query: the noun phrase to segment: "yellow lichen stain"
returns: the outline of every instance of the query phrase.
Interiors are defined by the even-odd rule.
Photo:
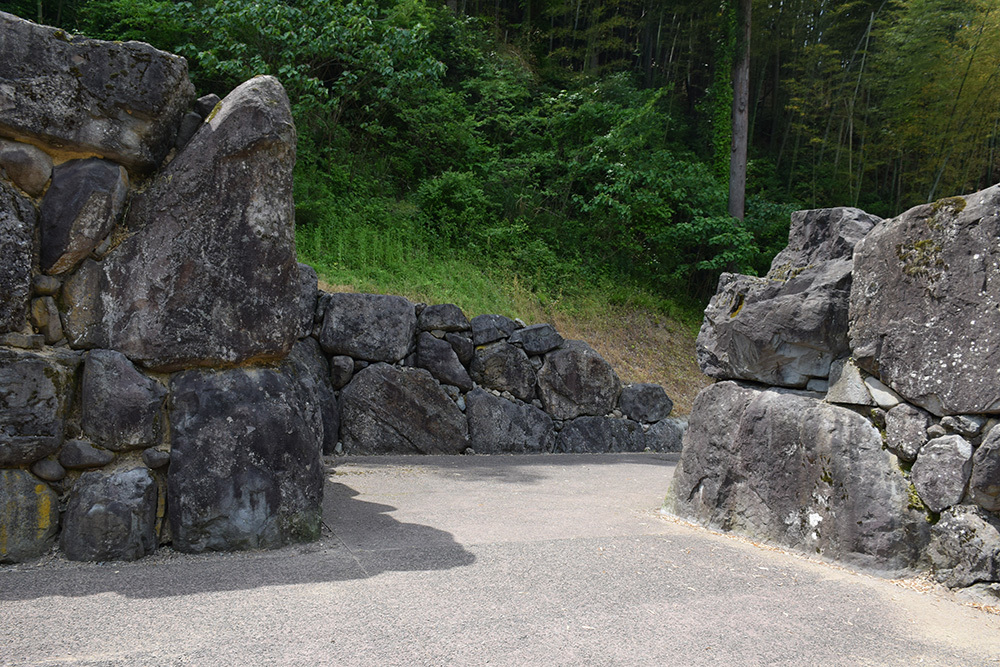
[[[220,100],[213,108],[206,118],[204,122],[211,122],[219,112],[221,108],[222,103]]]
[[[38,496],[37,508],[38,514],[37,518],[38,538],[42,539],[51,526],[51,502],[46,485],[42,484],[38,484],[35,488],[36,495]]]

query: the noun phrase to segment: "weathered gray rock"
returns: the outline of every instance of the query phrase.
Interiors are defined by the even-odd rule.
[[[31,467],[30,470],[34,475],[44,480],[53,482],[65,479],[67,472],[55,459],[46,458],[35,462]]]
[[[341,438],[346,454],[461,454],[469,445],[467,420],[456,404],[426,370],[414,368],[400,368],[377,362],[355,374],[350,384],[342,390],[340,397],[341,419]]]
[[[59,463],[64,467],[70,469],[85,469],[100,468],[114,461],[114,455],[109,451],[95,447],[89,442],[82,440],[68,440],[63,445],[59,454]]]
[[[300,384],[303,403],[313,410],[318,410],[321,418],[322,432],[319,436],[322,443],[322,451],[326,454],[333,453],[338,440],[340,421],[339,411],[331,382],[331,371],[318,342],[314,338],[308,337],[296,343],[286,360],[282,365],[282,370],[290,370]]]
[[[872,398],[878,406],[885,410],[890,410],[901,403],[902,399],[898,394],[875,377],[868,377],[864,379],[865,386]]]
[[[1000,581],[1000,520],[988,514],[978,507],[964,505],[951,508],[943,513],[940,519],[932,528],[932,540],[927,552],[935,578],[949,587],[963,587],[982,582]]]
[[[535,396],[536,373],[524,351],[506,342],[498,341],[477,349],[470,365],[470,374],[473,380],[482,386],[502,392],[506,391],[522,401],[531,401]]]
[[[170,460],[170,452],[161,450],[154,448],[148,448],[142,452],[142,459],[149,469],[159,469],[169,464]]]
[[[203,118],[207,118],[221,101],[220,97],[214,93],[210,93],[195,100],[194,107],[194,112]]]
[[[58,278],[42,274],[38,274],[32,278],[32,294],[36,296],[55,296],[60,290],[62,283]]]
[[[886,417],[886,424],[885,429],[888,449],[903,461],[910,462],[915,461],[921,449],[927,441],[927,429],[930,424],[930,414],[920,409],[904,403],[889,410]]]
[[[911,471],[912,482],[921,500],[931,511],[939,512],[962,501],[971,472],[973,451],[970,443],[959,435],[946,435],[929,441],[921,449]]]
[[[829,385],[826,397],[827,402],[839,404],[870,406],[876,405],[856,365],[846,357],[832,361],[829,378]]]
[[[320,339],[324,352],[333,355],[347,355],[365,361],[394,363],[403,359],[413,347],[416,325],[416,316],[413,304],[403,297],[371,294],[338,293],[329,295]]]
[[[462,334],[452,333],[447,333],[445,338],[452,346],[460,362],[464,366],[468,367],[474,358],[475,350],[471,337]]]
[[[23,470],[0,470],[0,536],[0,563],[17,563],[37,558],[47,551],[54,541],[59,525],[58,495],[43,482],[36,477]]]
[[[714,526],[826,556],[861,561],[886,569],[916,565],[928,538],[928,526],[923,513],[909,507],[909,484],[890,453],[882,449],[880,433],[864,418],[850,410],[791,393],[754,389],[723,381],[705,389],[697,397],[684,440],[684,449],[668,494],[667,507],[680,516]]]
[[[171,455],[167,497],[169,520],[174,549],[189,552],[279,547],[288,543],[315,539],[320,532],[323,474],[321,459],[322,418],[316,406],[307,405],[300,385],[291,373],[266,368],[246,368],[215,372],[194,370],[175,374],[171,379],[170,399]]]
[[[29,320],[33,328],[43,336],[46,344],[51,345],[63,339],[63,333],[59,311],[54,299],[50,296],[32,299],[29,314]]]
[[[81,383],[82,411],[81,423],[84,433],[100,446],[116,452],[146,448],[158,443],[160,439],[162,412],[167,391],[163,386],[140,373],[123,354],[109,350],[91,350],[86,356]]]
[[[993,428],[973,455],[972,470],[969,482],[969,499],[981,507],[991,512],[1000,513],[1000,429]]]
[[[34,350],[38,351],[43,349],[45,340],[43,334],[29,334],[17,332],[0,335],[0,346],[4,346],[12,348],[17,348],[27,350]]]
[[[304,263],[298,263],[298,267],[300,279],[300,321],[298,337],[303,338],[309,336],[313,328],[314,318],[318,297],[318,276],[314,268]]]
[[[203,121],[203,117],[195,112],[187,112],[182,118],[179,124],[174,143],[176,150],[182,150],[198,130]]]
[[[162,52],[140,42],[107,42],[76,37],[54,28],[41,26],[0,11],[0,32],[5,38],[0,44],[0,134],[13,138],[40,141],[57,147],[64,151],[103,156],[140,171],[148,171],[159,165],[172,145],[178,122],[194,98],[194,89],[188,78],[185,58]]]
[[[546,411],[555,419],[569,419],[586,415],[605,415],[614,408],[621,391],[621,383],[611,366],[594,350],[583,341],[567,341],[561,348],[547,354],[542,368],[538,373],[538,389]]]
[[[351,357],[344,355],[334,355],[329,359],[331,385],[334,390],[340,390],[349,383],[354,374],[355,362]]]
[[[37,216],[31,202],[0,180],[0,259],[0,293],[3,297],[0,301],[0,334],[19,331],[24,323],[31,293],[34,234]]]
[[[285,91],[274,77],[256,77],[233,90],[188,145],[145,191],[133,198],[125,224],[132,233],[99,264],[87,260],[63,287],[64,330],[73,347],[110,347],[148,368],[161,371],[281,359],[287,354],[299,334],[301,279],[295,258],[292,171],[295,159],[295,132]]]
[[[981,431],[986,421],[984,417],[972,415],[962,415],[950,416],[942,417],[940,424],[948,433],[955,433],[969,439],[975,438]]]
[[[643,450],[647,448],[654,452],[682,452],[683,435],[687,427],[687,420],[667,418],[650,425],[649,430],[644,433],[642,438]]]
[[[470,323],[472,331],[474,345],[477,347],[498,341],[507,339],[518,327],[514,321],[502,315],[484,314],[473,318]]]
[[[509,343],[521,347],[530,356],[544,354],[559,347],[565,341],[551,324],[536,324],[514,331],[509,338]]]
[[[497,397],[481,389],[475,389],[467,394],[465,398],[470,444],[477,454],[526,453],[552,452],[555,439],[555,433],[551,418],[541,410],[531,405]]]
[[[58,275],[71,271],[98,246],[112,230],[120,217],[128,194],[129,182],[127,171],[121,165],[95,158],[67,161],[54,168],[51,184],[41,204],[39,222],[41,232],[40,269],[47,274]]]
[[[795,212],[792,216],[788,246],[774,259],[766,279],[723,273],[716,293],[705,312],[705,317],[698,339],[698,360],[703,372],[714,378],[751,380],[779,386],[805,387],[812,378],[827,379],[832,360],[847,353],[848,299],[850,290],[853,246],[880,220],[857,209],[836,208]]]
[[[623,387],[619,400],[619,406],[624,415],[630,419],[643,423],[651,423],[660,421],[669,417],[673,407],[673,403],[667,395],[662,386],[649,383],[638,383]]]
[[[418,320],[418,330],[423,331],[438,330],[448,332],[468,331],[471,327],[470,323],[460,308],[452,304],[441,304],[426,306],[420,313]]]
[[[857,363],[876,375],[908,401],[939,415],[970,413],[992,413],[1000,411],[1000,385],[996,381],[996,368],[1000,367],[1000,311],[993,305],[1000,301],[1000,249],[994,241],[1000,234],[1000,185],[965,197],[955,197],[912,209],[876,228],[856,249],[854,282],[851,294],[851,339]]]
[[[36,196],[42,194],[51,177],[53,168],[53,161],[45,152],[34,146],[24,143],[0,139],[0,166],[14,184],[29,195]]]
[[[54,350],[43,353],[24,352],[0,348],[0,466],[16,466],[29,464],[57,451],[63,440],[64,425],[75,388],[76,369],[79,364],[79,355],[68,351]]]
[[[456,386],[464,392],[472,391],[473,387],[473,382],[469,374],[459,360],[451,344],[444,340],[439,339],[426,332],[420,332],[417,341],[417,366],[426,369],[441,383]]]
[[[584,416],[565,422],[556,440],[555,451],[566,453],[585,453],[630,452],[643,451],[647,445],[639,423],[630,420],[591,416]]]
[[[60,536],[60,547],[68,559],[83,561],[135,560],[153,552],[158,544],[155,530],[157,503],[157,486],[148,469],[140,467],[111,473],[91,472],[84,473],[71,490]]]

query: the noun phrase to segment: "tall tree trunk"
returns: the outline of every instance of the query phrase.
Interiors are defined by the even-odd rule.
[[[737,46],[733,72],[732,149],[730,160],[729,193],[728,211],[730,215],[742,221],[744,218],[747,160],[749,93],[750,46],[751,28],[751,0],[738,0],[738,21]]]

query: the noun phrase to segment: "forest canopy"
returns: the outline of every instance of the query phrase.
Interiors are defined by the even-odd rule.
[[[141,40],[186,56],[199,92],[223,94],[250,75],[275,74],[290,93],[300,137],[296,190],[300,253],[330,270],[392,261],[397,253],[461,254],[520,277],[531,289],[544,292],[574,281],[611,280],[701,300],[712,294],[720,271],[763,272],[785,241],[790,210],[848,204],[884,216],[945,196],[982,189],[997,180],[1000,121],[1000,3],[995,0],[754,0],[751,43],[747,207],[743,223],[729,217],[726,205],[737,0],[288,0],[4,0],[2,9],[92,37]]]

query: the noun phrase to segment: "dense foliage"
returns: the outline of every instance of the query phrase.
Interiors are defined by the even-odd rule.
[[[803,206],[857,205],[884,216],[940,196],[985,187],[995,179],[1000,123],[1000,9],[993,0],[755,0],[751,68],[751,155],[746,222],[740,223],[726,215],[729,77],[735,34],[731,0],[493,0],[449,0],[446,6],[430,0],[83,0],[2,2],[6,10],[102,38],[141,39],[187,56],[198,88],[223,94],[249,75],[268,73],[279,76],[291,95],[300,135],[296,196],[301,252],[335,278],[363,271],[409,270],[460,256],[518,279],[540,293],[587,281],[638,284],[656,291],[702,299],[712,292],[720,270],[762,272],[784,242],[790,210]]]

